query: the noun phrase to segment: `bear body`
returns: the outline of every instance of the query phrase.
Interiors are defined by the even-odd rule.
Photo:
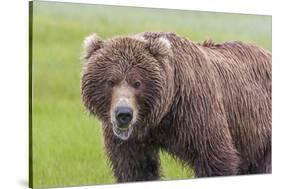
[[[85,41],[86,53],[85,57],[86,63],[82,72],[81,93],[83,101],[87,109],[102,121],[105,147],[116,178],[118,182],[152,180],[158,180],[161,176],[159,150],[165,150],[184,164],[192,167],[197,177],[219,176],[261,173],[271,173],[271,54],[256,46],[240,42],[228,42],[221,44],[215,44],[209,41],[202,44],[196,44],[172,33],[158,32],[147,32],[131,36],[114,38],[104,42],[95,35],[88,37]]]

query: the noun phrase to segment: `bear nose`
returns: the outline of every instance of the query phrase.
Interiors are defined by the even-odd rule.
[[[118,121],[118,125],[121,127],[125,127],[124,128],[128,126],[128,123],[132,120],[133,114],[133,110],[129,107],[118,107],[116,111],[116,120]]]

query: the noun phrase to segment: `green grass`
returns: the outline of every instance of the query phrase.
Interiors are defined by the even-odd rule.
[[[148,31],[171,31],[195,41],[200,41],[211,38],[217,42],[232,40],[240,40],[257,44],[271,51],[271,17],[264,16],[229,14],[185,11],[150,9],[121,7],[86,5],[66,3],[42,2],[36,1],[34,5],[33,32],[33,78],[32,90],[33,126],[33,186],[36,188],[57,186],[115,183],[114,178],[107,161],[103,145],[101,127],[99,121],[89,116],[82,105],[80,98],[80,75],[82,63],[80,58],[82,50],[81,45],[84,37],[94,32],[105,38],[117,35],[122,35]],[[164,174],[163,180],[174,179],[193,178],[192,169],[184,168],[175,160],[166,154],[161,153],[161,161]]]

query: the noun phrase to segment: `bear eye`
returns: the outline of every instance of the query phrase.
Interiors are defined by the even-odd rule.
[[[109,80],[108,79],[107,84],[109,87],[113,87],[115,84],[113,80]]]
[[[141,83],[140,81],[136,81],[133,83],[133,87],[137,89],[140,87]]]

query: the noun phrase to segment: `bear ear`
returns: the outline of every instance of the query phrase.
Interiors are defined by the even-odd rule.
[[[84,59],[86,59],[86,60],[90,58],[93,53],[99,49],[101,49],[103,47],[103,43],[102,39],[96,34],[94,33],[86,37],[83,44],[84,48]]]
[[[148,48],[150,52],[156,59],[160,61],[164,61],[166,59],[172,54],[171,45],[170,41],[167,39],[163,37],[159,37],[161,38],[158,38],[151,40],[148,41]]]

